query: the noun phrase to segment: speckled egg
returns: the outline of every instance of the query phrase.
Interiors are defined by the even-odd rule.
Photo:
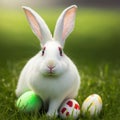
[[[69,100],[64,101],[60,108],[59,112],[59,116],[63,119],[65,119],[69,117],[72,117],[73,119],[77,119],[80,113],[80,106],[78,102],[76,100],[72,99],[67,99]]]

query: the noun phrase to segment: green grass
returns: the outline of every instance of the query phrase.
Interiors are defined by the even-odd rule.
[[[106,10],[84,9],[80,9],[77,13],[76,25],[73,33],[71,34],[66,42],[65,48],[65,52],[74,62],[77,66],[81,77],[81,86],[78,97],[76,98],[79,102],[81,106],[83,101],[83,100],[91,94],[95,93],[99,94],[102,98],[103,102],[103,108],[101,114],[96,118],[88,118],[80,116],[81,120],[95,119],[96,120],[120,120],[120,52],[120,46],[119,48],[120,42],[120,14],[118,11]],[[39,42],[35,36],[33,35],[27,22],[24,13],[17,11],[7,11],[1,10],[0,13],[1,14],[0,19],[1,20],[0,25],[0,109],[0,120],[42,120],[49,119],[45,115],[33,114],[25,114],[18,111],[15,107],[16,96],[15,95],[15,90],[18,78],[21,70],[27,61],[34,55],[38,52],[40,48],[39,46]],[[47,10],[45,11],[38,11],[43,17],[53,33],[55,23],[58,16],[61,10],[54,11],[54,9],[48,12],[53,16],[48,16]],[[59,120],[59,118],[52,118],[52,120]]]

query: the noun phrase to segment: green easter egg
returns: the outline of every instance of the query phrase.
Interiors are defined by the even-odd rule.
[[[22,111],[26,112],[30,112],[39,111],[42,106],[42,99],[37,95],[33,92],[31,91],[29,91],[21,95],[18,99],[16,103],[17,108]]]

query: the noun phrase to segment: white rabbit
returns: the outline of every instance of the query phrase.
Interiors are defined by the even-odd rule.
[[[40,41],[42,50],[36,55],[29,60],[23,69],[20,75],[16,91],[17,98],[25,92],[31,90],[33,91],[42,98],[44,102],[49,99],[49,105],[47,115],[51,116],[56,115],[58,115],[58,110],[61,104],[65,99],[70,98],[74,98],[77,96],[80,85],[80,77],[77,69],[73,62],[67,57],[63,51],[64,44],[66,39],[68,36],[72,31],[74,27],[75,18],[77,6],[73,5],[64,10],[58,19],[55,29],[53,38],[45,22],[44,21],[35,11],[28,7],[23,6],[26,15],[31,27],[33,32],[37,36]]]

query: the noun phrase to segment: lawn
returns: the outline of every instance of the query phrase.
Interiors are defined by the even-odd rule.
[[[76,22],[75,29],[68,39],[67,39],[64,51],[74,62],[77,66],[81,77],[81,86],[79,92],[79,94],[76,99],[81,105],[84,99],[91,94],[95,93],[99,94],[102,98],[103,102],[103,108],[101,114],[96,118],[87,118],[80,115],[80,119],[83,120],[93,119],[98,120],[120,120],[120,46],[120,15],[119,11],[113,10],[108,10],[86,9],[80,9],[77,13],[77,17]],[[0,20],[1,20],[0,25],[0,109],[0,120],[42,120],[49,119],[45,115],[33,114],[25,114],[18,111],[15,107],[16,96],[15,95],[15,90],[18,78],[21,70],[27,61],[33,56],[40,50],[39,42],[35,36],[33,35],[25,17],[24,13],[20,11],[10,11],[0,10],[0,15],[1,13]],[[55,23],[61,11],[62,10],[49,10],[49,14],[52,16],[48,16],[48,10],[45,11],[41,10],[37,10],[45,20],[52,32],[53,33]],[[52,118],[52,120],[59,120],[59,118]]]

